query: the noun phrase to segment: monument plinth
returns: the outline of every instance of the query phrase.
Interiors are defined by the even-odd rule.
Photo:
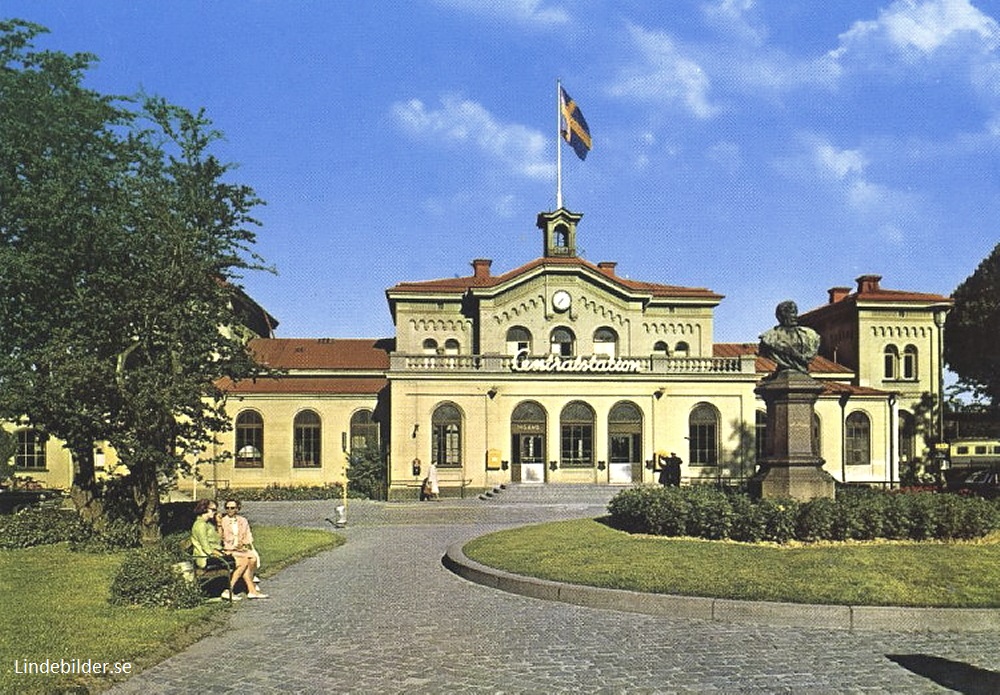
[[[822,385],[808,374],[808,363],[818,353],[819,337],[813,330],[798,325],[795,302],[786,301],[778,305],[776,313],[780,325],[762,334],[760,342],[760,355],[776,362],[776,369],[754,390],[765,402],[767,408],[765,453],[759,470],[750,481],[750,490],[754,495],[766,498],[788,498],[803,501],[819,497],[834,498],[836,481],[822,468],[824,461],[813,448],[814,405],[823,389]]]
[[[760,462],[761,468],[751,481],[751,490],[765,498],[788,498],[804,501],[819,497],[834,498],[835,480],[822,468],[824,461],[813,449],[813,420],[815,403],[823,389],[822,385],[807,374],[790,370],[778,371],[754,390],[765,402],[767,409],[767,426],[764,459]]]

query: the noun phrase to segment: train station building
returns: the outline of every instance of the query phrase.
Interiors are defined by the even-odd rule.
[[[754,474],[766,426],[765,406],[753,390],[775,365],[758,355],[756,335],[744,343],[716,343],[713,334],[714,310],[725,298],[710,289],[632,280],[618,272],[617,263],[587,261],[576,252],[581,215],[562,208],[537,215],[542,255],[513,269],[494,269],[489,259],[473,259],[469,275],[395,284],[385,291],[396,335],[369,339],[277,338],[259,327],[250,345],[260,361],[283,371],[281,376],[225,384],[233,427],[210,454],[231,453],[222,463],[198,465],[201,481],[178,480],[182,490],[207,484],[235,488],[342,482],[351,452],[361,447],[382,446],[387,461],[390,499],[415,499],[433,465],[443,496],[472,495],[504,483],[625,485],[655,482],[657,459],[674,451],[683,461],[683,482],[741,481]],[[835,287],[799,320],[821,334],[820,355],[810,363],[810,374],[823,385],[812,425],[814,448],[836,480],[889,486],[898,482],[901,468],[924,453],[921,431],[935,426],[925,404],[941,392],[943,322],[952,302],[948,296],[883,288],[878,275],[863,275],[851,286]],[[69,486],[72,470],[67,451],[20,428],[18,470],[53,486]]]

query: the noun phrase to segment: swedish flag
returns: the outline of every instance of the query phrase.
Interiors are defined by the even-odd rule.
[[[588,153],[592,147],[591,137],[587,123],[580,109],[564,89],[560,86],[560,105],[566,128],[562,132],[562,136],[570,145],[581,160],[585,160]]]

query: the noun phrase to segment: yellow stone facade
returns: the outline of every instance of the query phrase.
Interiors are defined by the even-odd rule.
[[[472,495],[505,483],[539,484],[580,483],[619,485],[657,482],[656,457],[675,451],[683,460],[684,482],[737,481],[753,476],[765,406],[753,389],[773,366],[756,354],[756,344],[716,344],[713,335],[714,309],[724,298],[708,289],[635,281],[618,275],[615,263],[590,263],[576,254],[576,234],[581,215],[563,209],[538,215],[544,255],[496,276],[488,259],[476,259],[467,277],[394,284],[386,292],[396,336],[378,340],[256,338],[251,345],[266,363],[285,370],[284,377],[230,385],[228,411],[236,425],[211,453],[235,453],[223,463],[198,465],[200,480],[178,480],[181,490],[213,485],[221,489],[343,482],[350,451],[364,441],[380,440],[387,455],[390,500],[416,498],[433,465],[442,495]],[[889,485],[898,482],[901,462],[922,454],[914,426],[922,398],[939,393],[941,322],[952,301],[944,296],[881,289],[878,276],[861,276],[856,288],[832,288],[828,302],[803,314],[800,320],[822,334],[821,355],[811,365],[811,374],[826,387],[815,408],[814,438],[825,468],[836,480]],[[23,471],[51,486],[68,487],[72,462],[57,441],[45,443],[46,467]]]

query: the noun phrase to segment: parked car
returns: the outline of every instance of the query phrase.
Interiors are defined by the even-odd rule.
[[[949,486],[949,490],[963,494],[970,494],[990,499],[1000,498],[1000,471],[994,470],[978,470],[967,474]]]
[[[10,514],[34,507],[56,507],[61,506],[63,499],[63,493],[59,490],[41,488],[33,489],[4,487],[0,485],[0,514]]]

